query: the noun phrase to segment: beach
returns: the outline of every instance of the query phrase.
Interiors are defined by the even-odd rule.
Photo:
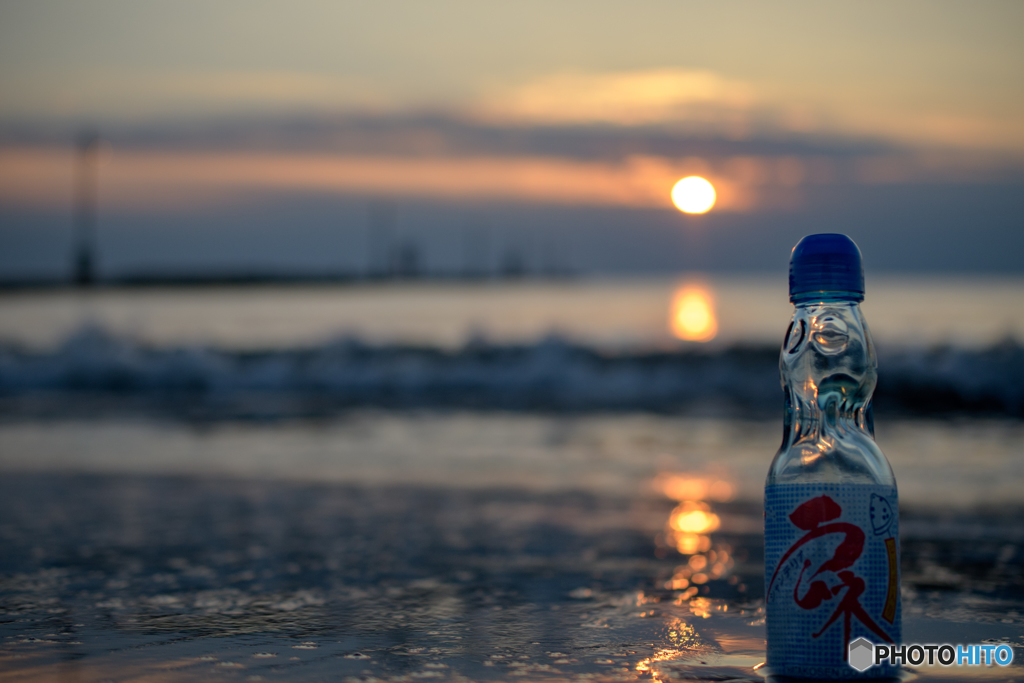
[[[0,680],[544,680],[764,680],[762,492],[765,472],[779,442],[782,406],[775,347],[788,319],[786,298],[756,307],[764,283],[702,279],[716,302],[720,334],[707,344],[681,342],[665,332],[668,309],[679,280],[511,285],[489,289],[393,291],[395,303],[418,298],[419,318],[389,313],[388,291],[345,288],[18,293],[0,301],[5,346],[0,365],[0,546]],[[944,293],[934,282],[870,287],[868,314],[881,357],[876,436],[900,483],[904,642],[1008,643],[1017,655],[1012,667],[908,667],[919,680],[1010,680],[1024,676],[1024,539],[1018,521],[1024,509],[1018,377],[1019,282],[973,281],[985,304],[965,305],[966,323],[951,323],[944,308],[926,302],[907,311],[907,291]],[[942,378],[943,397],[919,406],[920,377]]]

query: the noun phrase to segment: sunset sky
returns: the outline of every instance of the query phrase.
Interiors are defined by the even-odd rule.
[[[774,268],[776,255],[807,231],[844,230],[884,254],[881,269],[1024,271],[1024,228],[1024,5],[1017,2],[665,2],[373,3],[236,1],[159,3],[122,1],[0,3],[0,278],[62,271],[69,260],[75,135],[93,129],[105,140],[99,160],[101,269],[109,273],[163,269],[358,269],[373,259],[372,207],[384,201],[394,214],[385,242],[416,245],[426,268],[459,268],[472,241],[495,263],[512,250],[539,268],[544,258],[594,272]],[[688,219],[673,208],[669,194],[676,180],[695,173],[713,182],[719,199],[709,215]]]

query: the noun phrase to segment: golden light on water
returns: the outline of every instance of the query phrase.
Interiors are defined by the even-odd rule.
[[[708,582],[729,578],[731,583],[738,584],[738,578],[727,577],[734,564],[731,548],[726,544],[712,542],[711,534],[722,526],[722,519],[707,501],[728,502],[736,496],[736,486],[732,481],[714,474],[679,473],[663,472],[652,480],[652,487],[679,504],[671,512],[657,543],[662,547],[670,548],[689,559],[678,567],[664,585],[667,590],[679,591],[680,600],[691,600]],[[747,587],[738,585],[738,590],[743,593]]]
[[[683,555],[690,555],[708,551],[711,546],[710,537],[702,534],[674,532],[670,534],[669,538],[676,551]],[[677,583],[672,586],[676,589],[686,588],[689,585],[687,579],[689,578],[684,576],[681,583]]]
[[[688,501],[675,509],[670,517],[669,525],[673,530],[685,533],[702,534],[713,532],[720,526],[720,518],[712,512],[706,504]]]
[[[656,665],[661,662],[677,660],[686,653],[705,652],[709,650],[709,643],[703,639],[698,631],[691,625],[680,619],[676,618],[668,623],[666,630],[667,640],[673,646],[660,648],[653,653],[651,657],[642,660],[636,664],[635,669],[642,676],[650,678],[657,683],[661,682],[662,673]],[[691,604],[691,610],[696,614],[697,610]]]
[[[708,212],[715,204],[717,195],[713,185],[707,180],[699,176],[689,176],[678,181],[674,186],[671,192],[672,201],[679,210],[689,214],[702,214]]]
[[[687,341],[707,342],[714,338],[719,330],[712,293],[703,286],[685,285],[676,290],[671,305],[669,325],[673,335],[679,339]]]
[[[655,478],[654,486],[668,498],[678,501],[697,501],[707,499],[720,502],[726,502],[732,500],[736,492],[736,486],[729,481],[718,477],[683,474],[662,473]]]

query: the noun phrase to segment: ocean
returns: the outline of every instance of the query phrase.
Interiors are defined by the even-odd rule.
[[[762,492],[765,472],[782,436],[777,350],[790,316],[784,278],[693,275],[675,278],[456,283],[402,283],[9,291],[0,298],[0,680],[192,680],[373,681],[458,680],[764,680]],[[909,667],[903,676],[931,680],[1024,680],[1024,347],[1024,279],[871,276],[864,308],[878,348],[875,433],[900,482],[904,642],[1008,643],[1016,654],[1012,667]],[[671,522],[686,514],[686,534]]]

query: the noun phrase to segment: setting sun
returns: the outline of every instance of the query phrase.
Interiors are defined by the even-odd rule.
[[[669,325],[674,336],[682,340],[704,342],[709,341],[717,335],[718,325],[714,308],[714,303],[711,293],[703,287],[692,285],[685,285],[676,290],[671,307]]]
[[[698,176],[689,176],[678,181],[674,186],[671,193],[673,202],[678,209],[688,214],[704,214],[714,206],[716,199],[716,192],[712,184],[707,180]]]

